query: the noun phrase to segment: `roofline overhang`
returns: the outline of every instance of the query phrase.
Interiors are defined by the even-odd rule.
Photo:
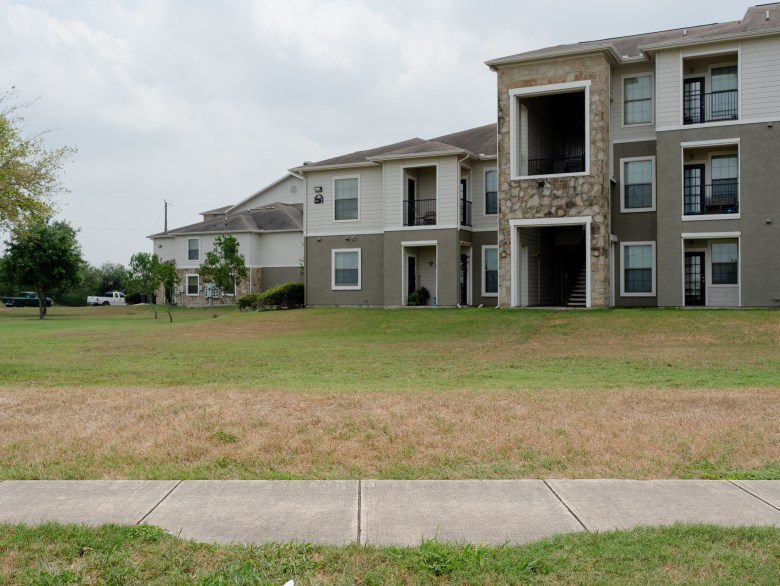
[[[609,57],[611,57],[614,62],[619,63],[623,61],[622,57],[619,55],[612,44],[606,45],[598,45],[585,48],[568,47],[564,49],[552,50],[543,54],[530,55],[525,57],[521,54],[516,56],[504,57],[484,62],[491,70],[496,71],[499,66],[553,59],[564,57],[591,54],[605,53]]]
[[[271,188],[277,185],[291,177],[298,179],[301,179],[288,170],[288,173],[283,176],[275,181],[255,192],[249,196],[235,204],[229,207],[224,213],[228,213],[234,210],[234,209],[266,191]]]
[[[298,232],[302,232],[304,228],[296,228],[294,229],[268,230],[244,229],[239,230],[205,231],[178,232],[174,234],[168,233],[169,234],[152,235],[145,237],[151,239],[155,239],[167,237],[172,238],[178,236],[206,235],[213,234],[235,234],[239,233],[260,234],[281,233]]]
[[[755,38],[767,36],[775,36],[780,34],[780,27],[758,31],[741,32],[724,34],[705,38],[694,38],[687,40],[668,41],[639,46],[642,51],[647,52],[678,47],[683,47],[708,44],[747,38]]]
[[[357,167],[370,167],[377,166],[377,163],[370,161],[366,161],[364,162],[347,163],[328,165],[308,165],[287,169],[291,173],[305,173],[310,171],[331,170],[345,169]]]
[[[441,151],[435,151],[420,153],[404,153],[385,155],[380,155],[373,157],[367,157],[368,160],[373,161],[398,160],[401,159],[426,158],[442,156],[455,156],[465,154],[476,157],[477,156],[464,149],[451,149],[453,150]]]

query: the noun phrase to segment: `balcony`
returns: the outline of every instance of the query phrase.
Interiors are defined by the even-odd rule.
[[[697,186],[686,186],[684,194],[684,212],[685,216],[724,214],[739,214],[739,187],[737,179],[732,180],[723,180],[713,184]]]
[[[436,225],[437,221],[436,208],[436,199],[418,199],[414,200],[404,200],[403,205],[403,226],[431,226]]]
[[[738,90],[734,89],[705,93],[701,93],[694,88],[686,87],[683,100],[684,108],[684,113],[683,121],[685,125],[734,120],[738,120],[739,110]]]

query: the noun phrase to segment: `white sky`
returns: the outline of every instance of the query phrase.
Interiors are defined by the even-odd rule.
[[[163,199],[170,201],[168,226],[173,228],[200,221],[199,212],[240,201],[299,164],[415,137],[427,138],[495,122],[495,75],[484,64],[485,60],[554,45],[741,19],[751,2],[730,0],[660,0],[638,3],[613,0],[531,0],[466,2],[462,0],[238,0],[223,2],[200,0],[59,0],[23,1],[0,0],[0,91],[16,86],[19,101],[38,100],[23,112],[26,130],[57,129],[47,136],[47,145],[73,145],[80,149],[63,176],[70,193],[63,196],[60,216],[79,229],[84,257],[96,266],[107,261],[127,264],[132,253],[152,250],[147,235],[163,230]]]

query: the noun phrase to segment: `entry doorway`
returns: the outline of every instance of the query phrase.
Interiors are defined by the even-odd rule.
[[[684,269],[685,275],[685,306],[702,306],[706,305],[706,298],[705,293],[706,289],[705,252],[686,252]]]

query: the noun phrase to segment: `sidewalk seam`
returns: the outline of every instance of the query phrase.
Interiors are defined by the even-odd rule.
[[[184,480],[179,480],[150,510],[135,524],[140,525],[158,508],[183,481]]]
[[[573,510],[569,506],[555,490],[550,485],[545,479],[541,482],[543,482],[547,487],[561,503],[572,516],[573,516],[586,532],[590,532],[590,530]]]
[[[362,532],[361,522],[362,510],[362,480],[358,479],[357,509],[357,544],[361,546]]]
[[[767,505],[780,513],[780,507],[778,507],[755,494],[751,492],[742,486],[736,483],[732,480],[728,480],[728,482],[753,497]]]

